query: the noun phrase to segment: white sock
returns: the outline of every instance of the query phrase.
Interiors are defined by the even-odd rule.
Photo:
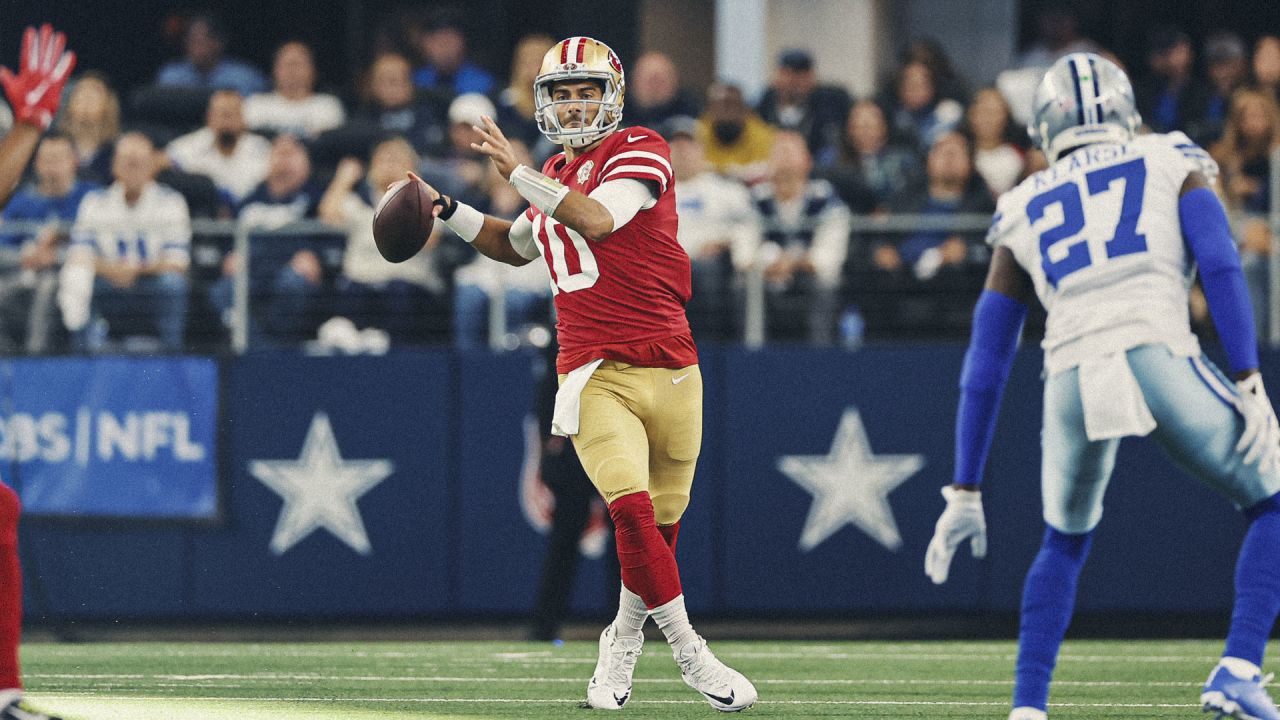
[[[21,700],[23,695],[22,689],[10,689],[0,690],[0,708],[3,708],[10,704]]]
[[[614,626],[618,637],[640,637],[649,614],[648,609],[643,600],[623,585],[621,589],[618,612],[614,622]]]
[[[1246,660],[1233,657],[1223,657],[1218,665],[1227,668],[1230,673],[1236,677],[1242,679],[1251,679],[1261,675],[1261,669],[1256,665]]]
[[[694,631],[689,621],[686,610],[683,595],[681,594],[669,602],[650,611],[651,615],[666,637],[669,644],[677,655],[683,646],[697,640],[698,636]]]

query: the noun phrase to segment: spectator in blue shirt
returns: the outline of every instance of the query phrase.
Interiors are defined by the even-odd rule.
[[[973,169],[972,151],[968,139],[958,131],[950,131],[939,136],[930,149],[926,161],[926,176],[923,188],[914,188],[891,201],[888,207],[892,213],[943,216],[962,214],[989,214],[994,212],[994,201]],[[951,232],[939,230],[920,230],[902,237],[895,242],[879,243],[874,250],[874,261],[883,270],[894,271],[904,267],[910,268],[918,279],[927,280],[950,269],[985,265],[986,257],[981,234]]]
[[[420,88],[442,92],[449,96],[471,93],[489,94],[494,90],[495,82],[492,75],[467,59],[466,39],[459,18],[451,12],[440,12],[418,34],[418,49],[425,64],[418,68],[413,75],[414,84]]]
[[[36,231],[30,229],[0,235],[0,352],[11,353],[21,350],[33,354],[47,353],[50,349],[51,331],[57,325],[55,310],[58,250],[67,238],[67,230],[58,228],[57,223],[74,221],[83,196],[97,186],[77,179],[77,159],[70,137],[55,132],[45,137],[38,148],[34,161],[35,183],[17,192],[3,212],[4,222],[47,223]]]
[[[382,53],[375,58],[366,75],[364,91],[368,101],[355,115],[355,121],[371,126],[382,133],[404,136],[419,154],[430,156],[441,154],[446,143],[446,114],[449,104],[432,91],[416,91],[412,81],[410,60],[397,53]]]
[[[252,291],[250,333],[254,345],[300,342],[312,336],[318,323],[317,314],[326,289],[324,264],[310,235],[271,235],[269,231],[280,229],[290,224],[315,218],[323,189],[313,182],[311,162],[306,146],[293,136],[284,134],[276,137],[271,145],[266,178],[238,207],[237,220],[246,227],[268,231],[251,235],[250,286]],[[234,278],[239,269],[240,259],[233,251],[223,259],[223,276],[208,289],[210,303],[229,327],[232,315]]]
[[[196,15],[189,21],[185,39],[185,59],[164,64],[157,76],[156,85],[217,89],[234,89],[244,96],[267,91],[269,86],[263,73],[253,66],[241,61],[224,57],[226,36],[218,21],[211,15]]]

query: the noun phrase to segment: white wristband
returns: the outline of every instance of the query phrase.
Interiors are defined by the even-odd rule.
[[[510,182],[524,198],[548,216],[553,216],[556,209],[565,196],[570,192],[570,188],[551,178],[521,163],[511,173]]]
[[[483,227],[485,216],[475,208],[458,200],[455,210],[444,223],[448,227],[462,239],[468,243],[472,243],[477,238]]]

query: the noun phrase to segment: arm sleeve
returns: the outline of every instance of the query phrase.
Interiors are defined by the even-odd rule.
[[[82,201],[72,231],[72,239],[67,258],[60,271],[56,299],[65,325],[69,331],[78,331],[88,323],[95,270],[94,264],[96,244],[96,236],[88,226],[93,214],[94,199],[91,195]]]
[[[656,203],[657,198],[653,187],[656,183],[633,179],[618,179],[605,182],[594,189],[588,196],[605,207],[613,219],[613,230],[619,229],[632,220],[639,211],[653,207]]]
[[[993,290],[983,290],[976,306],[969,346],[965,356],[960,385],[961,390],[956,422],[954,483],[975,486],[980,483],[995,429],[1000,399],[1009,374],[1027,310],[1024,304]]]
[[[1185,240],[1198,265],[1202,284],[1210,312],[1233,373],[1258,368],[1257,341],[1251,304],[1238,253],[1231,235],[1228,220],[1221,203],[1210,189],[1201,187],[1184,194],[1179,203],[1179,215]]]
[[[67,263],[82,262],[92,263],[97,252],[97,232],[94,226],[94,208],[96,204],[96,195],[91,195],[82,200],[70,231],[70,239],[67,254]]]
[[[810,254],[818,280],[825,286],[834,287],[838,285],[843,267],[848,254],[850,230],[850,214],[842,203],[834,203],[824,212],[816,232]]]
[[[535,244],[533,236],[533,227],[528,210],[516,218],[511,227],[508,234],[509,240],[514,250],[523,257],[529,260],[536,260],[540,254]]]
[[[189,211],[184,198],[175,192],[169,220],[165,227],[162,251],[165,259],[185,266],[189,264],[192,234]]]

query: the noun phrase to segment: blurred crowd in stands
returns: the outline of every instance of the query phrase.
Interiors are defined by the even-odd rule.
[[[250,347],[280,347],[312,342],[352,351],[425,344],[485,345],[494,296],[512,333],[553,322],[546,272],[538,262],[517,269],[484,260],[440,224],[423,252],[403,265],[384,262],[373,245],[371,217],[383,187],[413,169],[439,189],[496,216],[515,217],[525,201],[468,147],[480,115],[493,116],[532,166],[558,151],[536,130],[532,82],[552,37],[531,34],[519,41],[505,82],[470,61],[459,16],[440,10],[407,29],[401,43],[381,41],[354,89],[330,95],[307,44],[292,40],[277,47],[269,73],[226,55],[226,30],[212,15],[189,18],[184,56],[161,67],[153,83],[121,96],[105,75],[90,69],[73,81],[53,131],[39,148],[27,185],[4,212],[4,221],[29,221],[25,229],[4,228],[0,253],[0,353],[225,350],[235,307],[238,270],[247,259]],[[680,216],[679,237],[693,260],[692,323],[700,339],[734,341],[743,337],[747,294],[763,297],[766,340],[854,344],[863,337],[964,337],[988,257],[981,218],[993,212],[995,198],[1046,162],[1025,136],[1031,96],[1045,67],[1068,51],[1108,51],[1082,35],[1070,10],[1049,9],[1038,18],[1039,37],[991,87],[970,87],[935,41],[912,41],[875,96],[858,98],[823,79],[811,53],[793,48],[778,55],[768,89],[754,105],[732,84],[688,89],[669,56],[650,51],[628,61],[624,123],[658,129],[670,142]],[[1260,324],[1266,317],[1270,155],[1280,142],[1280,37],[1264,36],[1250,45],[1231,31],[1212,32],[1198,45],[1178,27],[1160,26],[1149,33],[1145,68],[1130,68],[1142,117],[1151,131],[1182,130],[1212,153],[1222,169],[1222,186],[1256,298]],[[201,219],[233,220],[252,231],[248,258],[241,258],[227,232],[204,232]],[[929,217],[917,227],[876,226],[877,219],[900,214]],[[944,230],[950,216],[969,216],[969,221]]]

